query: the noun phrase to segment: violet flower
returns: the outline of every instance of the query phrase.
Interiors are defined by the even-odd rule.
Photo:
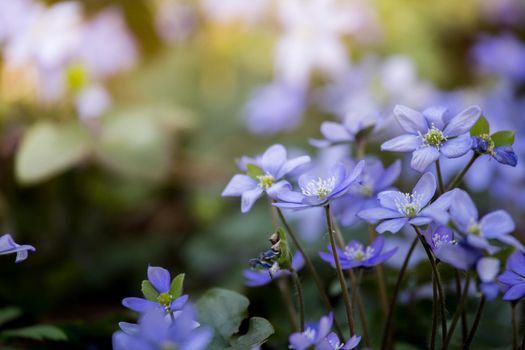
[[[498,259],[491,257],[483,257],[478,261],[476,266],[476,270],[480,279],[480,286],[481,292],[485,295],[486,299],[490,301],[495,299],[499,293],[500,287],[497,283],[496,278],[498,275],[500,267],[500,262]]]
[[[173,295],[170,290],[171,278],[169,271],[161,267],[149,266],[147,273],[149,282],[159,294],[157,302],[137,297],[129,297],[122,300],[122,305],[134,311],[141,313],[147,312],[151,310],[160,308],[164,309],[167,313],[171,313],[176,310],[180,310],[188,300],[188,295],[176,296]]]
[[[325,139],[310,139],[310,144],[320,148],[341,144],[351,143],[355,141],[359,133],[364,132],[368,129],[372,129],[375,125],[376,119],[360,114],[348,113],[345,117],[343,123],[340,123],[328,121],[322,123],[320,129],[320,130]]]
[[[290,349],[299,350],[304,350],[313,346],[316,350],[346,349],[347,350],[355,348],[359,343],[362,337],[353,335],[345,344],[340,342],[336,334],[331,331],[333,320],[333,316],[331,312],[329,315],[322,317],[317,325],[307,325],[307,326],[304,332],[297,332],[290,335],[289,339],[290,345]]]
[[[442,155],[448,158],[457,158],[467,153],[471,148],[471,137],[467,134],[481,115],[481,109],[477,106],[471,106],[452,118],[445,108],[435,107],[428,108],[421,113],[405,106],[398,105],[394,109],[394,115],[401,126],[407,133],[385,142],[381,146],[381,150],[401,152],[413,152],[411,164],[412,168],[423,173],[428,167]]]
[[[246,163],[248,173],[251,169],[255,172],[249,175],[245,174],[236,174],[230,181],[222,193],[222,196],[241,197],[241,209],[242,213],[248,212],[257,199],[266,193],[272,198],[282,187],[287,185],[286,181],[282,180],[285,176],[298,167],[310,162],[310,156],[302,156],[288,160],[286,150],[281,144],[276,144],[267,149],[259,160],[256,158],[253,163]]]
[[[518,164],[518,158],[516,154],[511,146],[502,146],[494,147],[494,143],[487,134],[487,137],[480,136],[476,136],[472,137],[472,149],[476,152],[480,154],[486,154],[493,158],[498,162],[502,164],[507,165],[514,167]]]
[[[337,248],[337,251],[342,269],[350,269],[359,267],[370,268],[382,263],[387,260],[397,252],[397,247],[386,252],[382,252],[384,247],[384,236],[379,236],[367,247],[364,246],[359,242],[355,240],[348,243],[344,249]],[[333,268],[336,268],[335,262],[332,253],[320,252],[319,254],[322,260],[330,263]],[[328,249],[331,249],[329,245]]]
[[[513,301],[521,299],[525,296],[525,255],[519,251],[514,253],[508,258],[506,266],[506,270],[498,278],[499,282],[503,284],[506,289],[506,291],[502,299],[508,301]]]
[[[525,248],[517,239],[509,234],[515,230],[515,225],[511,216],[505,210],[498,210],[490,213],[479,219],[478,211],[474,203],[468,194],[464,191],[458,189],[455,199],[450,208],[451,217],[459,231],[465,234],[469,244],[480,249],[483,249],[492,254],[499,249],[488,242],[493,239],[521,250],[525,252]]]
[[[10,254],[12,253],[16,253],[16,258],[15,262],[20,262],[25,260],[28,256],[28,251],[34,251],[36,250],[33,246],[29,245],[21,245],[16,243],[12,238],[11,234],[5,234],[0,237],[0,255]]]
[[[257,287],[265,285],[272,281],[291,274],[289,269],[280,269],[270,274],[268,270],[260,270],[246,269],[243,273],[245,279],[245,285],[252,287]],[[304,261],[303,257],[300,253],[296,253],[292,260],[292,267],[295,271],[299,271],[304,265]]]
[[[447,222],[449,216],[447,211],[455,194],[455,190],[450,191],[445,193],[438,198],[433,203],[429,204],[436,191],[436,179],[432,173],[425,173],[417,183],[411,193],[404,193],[396,191],[384,191],[378,194],[380,207],[362,210],[357,214],[360,218],[372,224],[380,223],[376,228],[377,232],[382,233],[389,231],[396,234],[401,228],[408,224],[419,226],[426,225],[434,221],[443,224]]]
[[[127,333],[123,331],[115,332],[113,336],[113,350],[160,350],[169,349],[192,350],[204,350],[211,341],[213,333],[208,327],[195,327],[195,312],[192,305],[187,304],[177,318],[173,321],[165,317],[165,315],[160,309],[153,309],[142,315],[139,320],[138,327],[132,328],[132,333]]]
[[[303,209],[311,207],[322,206],[328,205],[331,201],[344,195],[357,180],[363,169],[364,165],[364,161],[360,161],[351,172],[347,170],[346,166],[339,161],[324,177],[316,176],[310,173],[304,174],[300,176],[298,181],[301,192],[291,191],[290,186],[283,186],[280,191],[276,193],[276,199],[279,201],[273,204],[279,208],[290,209]]]

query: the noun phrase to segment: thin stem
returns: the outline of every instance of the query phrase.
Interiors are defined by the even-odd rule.
[[[437,329],[437,314],[438,312],[437,307],[437,303],[433,302],[432,305],[432,325],[430,343],[431,350],[435,350],[435,344]],[[436,277],[432,276],[432,283],[433,301],[435,301],[437,297],[437,289],[436,285],[435,278]]]
[[[386,285],[386,280],[383,266],[380,264],[375,266],[375,273],[379,288],[379,292],[381,307],[384,316],[386,317],[388,313],[388,299]],[[375,232],[373,225],[368,224],[368,231],[370,243],[374,241],[376,237]]]
[[[445,188],[441,170],[440,162],[439,159],[437,159],[435,164],[436,168],[436,172],[438,179],[439,189],[441,194],[445,192]]]
[[[463,178],[475,161],[479,156],[477,153],[474,153],[472,157],[469,162],[462,171],[458,174],[456,176],[447,188],[447,192],[448,191],[458,186],[461,182]]]
[[[293,306],[293,302],[290,296],[290,292],[287,279],[285,278],[281,278],[276,280],[282,299],[286,309],[288,320],[289,318],[290,325],[292,329],[292,332],[296,332],[300,330],[299,324],[297,322],[295,315],[295,311]]]
[[[360,286],[362,278],[363,270],[360,268],[357,277],[353,273],[351,274],[352,290],[352,307],[354,308],[357,303],[358,311],[362,326],[364,339],[367,348],[371,348],[371,342],[369,332],[368,323],[364,306],[361,296],[360,291]]]
[[[444,343],[447,335],[446,315],[445,310],[445,300],[444,291],[442,285],[441,279],[437,265],[430,248],[424,237],[416,226],[413,225],[413,227],[416,232],[418,237],[422,244],[432,268],[433,274],[435,278],[439,300],[439,304],[441,317],[442,331],[442,340]],[[432,302],[436,302],[435,300]]]
[[[463,304],[463,308],[461,312],[462,338],[462,339],[463,344],[466,340],[468,335],[468,330],[467,315],[465,307]],[[459,272],[456,268],[455,272],[456,286],[457,293],[459,294],[461,289],[461,284]],[[468,294],[468,290],[469,286],[468,285],[464,287],[466,288],[463,292],[464,298]],[[467,281],[464,283],[470,283],[470,274],[467,274]]]
[[[396,304],[398,294],[410,259],[418,241],[417,236],[412,243],[402,265],[401,269],[399,273],[395,287],[389,303],[388,311],[385,323],[383,335],[381,345],[381,349],[386,349],[392,326],[393,314],[394,308]]]
[[[322,301],[329,312],[333,312],[333,308],[327,295],[322,281],[319,276],[316,269],[311,260],[307,254],[304,248],[291,228],[285,218],[280,208],[275,207],[279,217],[286,230],[288,234],[292,239],[295,246],[299,251],[303,258],[312,276],[319,291],[320,296]],[[338,334],[342,337],[342,331],[340,326],[336,318],[334,316],[334,326]]]
[[[481,317],[485,303],[486,300],[484,295],[480,298],[480,302],[476,315],[475,319],[466,341],[463,346],[463,349],[469,349],[480,322]]]
[[[297,297],[299,306],[300,316],[300,331],[304,333],[305,317],[305,311],[303,294],[301,284],[298,276],[296,271],[294,270],[293,269],[291,274],[297,293]]]
[[[348,292],[348,288],[346,282],[340,263],[338,255],[337,250],[336,244],[334,236],[334,230],[331,217],[330,210],[330,205],[325,206],[325,211],[328,230],[329,232],[330,242],[335,263],[337,273],[342,291],[348,323],[349,328],[351,336],[355,335],[355,328],[353,316],[353,312],[350,297]]]
[[[512,348],[513,350],[517,350],[517,328],[516,311],[516,307],[517,303],[516,302],[512,302],[511,304],[511,308],[512,326]]]
[[[462,293],[460,290],[460,299],[459,304],[448,331],[447,337],[444,342],[442,348],[443,350],[447,349],[448,346],[451,340],[457,323],[460,317],[465,314],[465,303],[468,293],[469,286],[470,284],[471,278],[470,274],[467,274],[464,287]],[[459,273],[456,269],[456,275],[459,282]],[[460,289],[462,284],[459,284]]]

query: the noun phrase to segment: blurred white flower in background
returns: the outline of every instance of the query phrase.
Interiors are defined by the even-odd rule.
[[[269,0],[201,0],[201,5],[204,13],[212,20],[223,24],[236,21],[250,25],[254,24],[267,13],[270,4]]]

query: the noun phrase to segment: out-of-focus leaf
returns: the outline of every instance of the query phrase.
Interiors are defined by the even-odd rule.
[[[488,122],[486,118],[483,116],[481,116],[476,123],[472,128],[470,132],[471,136],[479,136],[484,134],[488,135],[490,131],[490,127]]]
[[[186,275],[182,273],[178,275],[172,280],[170,287],[170,294],[175,298],[177,298],[181,296],[183,292],[183,285],[185,276]]]
[[[256,176],[260,176],[264,175],[264,174],[263,170],[259,167],[253,164],[249,163],[248,165],[247,163],[247,174],[251,177],[255,179],[258,177]]]
[[[0,309],[0,326],[8,322],[17,318],[21,315],[21,311],[19,308],[13,307],[8,307]]]
[[[34,184],[50,178],[67,169],[75,165],[87,157],[90,151],[90,137],[86,129],[76,122],[69,124],[55,124],[47,122],[42,122],[34,125],[28,130],[24,137],[16,155],[15,164],[16,179],[23,184]]]
[[[63,341],[67,340],[66,334],[60,329],[55,326],[49,325],[35,325],[33,326],[5,331],[0,334],[0,336],[11,338],[25,338],[37,340],[44,340]]]
[[[239,350],[246,349],[250,349],[256,346],[263,344],[274,332],[272,325],[266,319],[258,317],[254,317],[250,319],[248,332],[244,335],[232,339],[231,344],[233,349]]]
[[[494,144],[496,147],[503,146],[512,146],[514,143],[515,135],[515,131],[500,131],[491,135],[491,139],[493,140]]]
[[[153,286],[148,280],[143,280],[141,287],[141,290],[145,298],[151,301],[155,301],[156,302],[159,295],[159,294]]]

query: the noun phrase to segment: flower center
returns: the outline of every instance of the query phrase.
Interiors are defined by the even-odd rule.
[[[433,125],[432,126],[423,137],[423,141],[425,144],[433,146],[439,148],[439,147],[443,142],[447,140],[442,131],[437,128]]]
[[[454,241],[452,240],[448,240],[448,237],[445,235],[441,235],[438,233],[434,233],[434,234],[432,237],[432,241],[434,245],[435,248],[439,248],[444,246],[454,244]]]
[[[481,236],[481,231],[480,226],[476,223],[469,226],[471,227],[468,228],[468,232],[477,236]]]
[[[167,293],[162,293],[157,297],[157,301],[162,305],[166,307],[169,307],[173,298],[171,294]]]
[[[483,141],[487,142],[487,148],[486,153],[493,155],[494,155],[494,150],[495,144],[489,134],[484,134],[480,135],[480,137]]]
[[[315,340],[316,332],[314,328],[308,327],[303,333],[303,335],[311,341],[313,341]]]
[[[344,254],[350,259],[358,261],[362,261],[370,259],[370,258],[374,253],[374,249],[370,247],[367,247],[364,251],[362,246],[359,246],[355,247],[349,247],[345,248],[345,250]]]
[[[416,193],[412,194],[406,192],[401,200],[397,199],[395,202],[397,208],[399,212],[409,218],[416,217],[419,212],[421,208],[420,202],[421,198]]]
[[[319,177],[317,180],[311,180],[302,190],[303,195],[308,196],[316,196],[320,199],[324,199],[333,191],[336,182],[335,177],[332,176],[327,179],[323,179]]]
[[[268,173],[264,175],[259,175],[256,177],[259,182],[259,186],[264,189],[268,189],[269,188],[274,184],[275,180],[275,178],[270,174]]]

